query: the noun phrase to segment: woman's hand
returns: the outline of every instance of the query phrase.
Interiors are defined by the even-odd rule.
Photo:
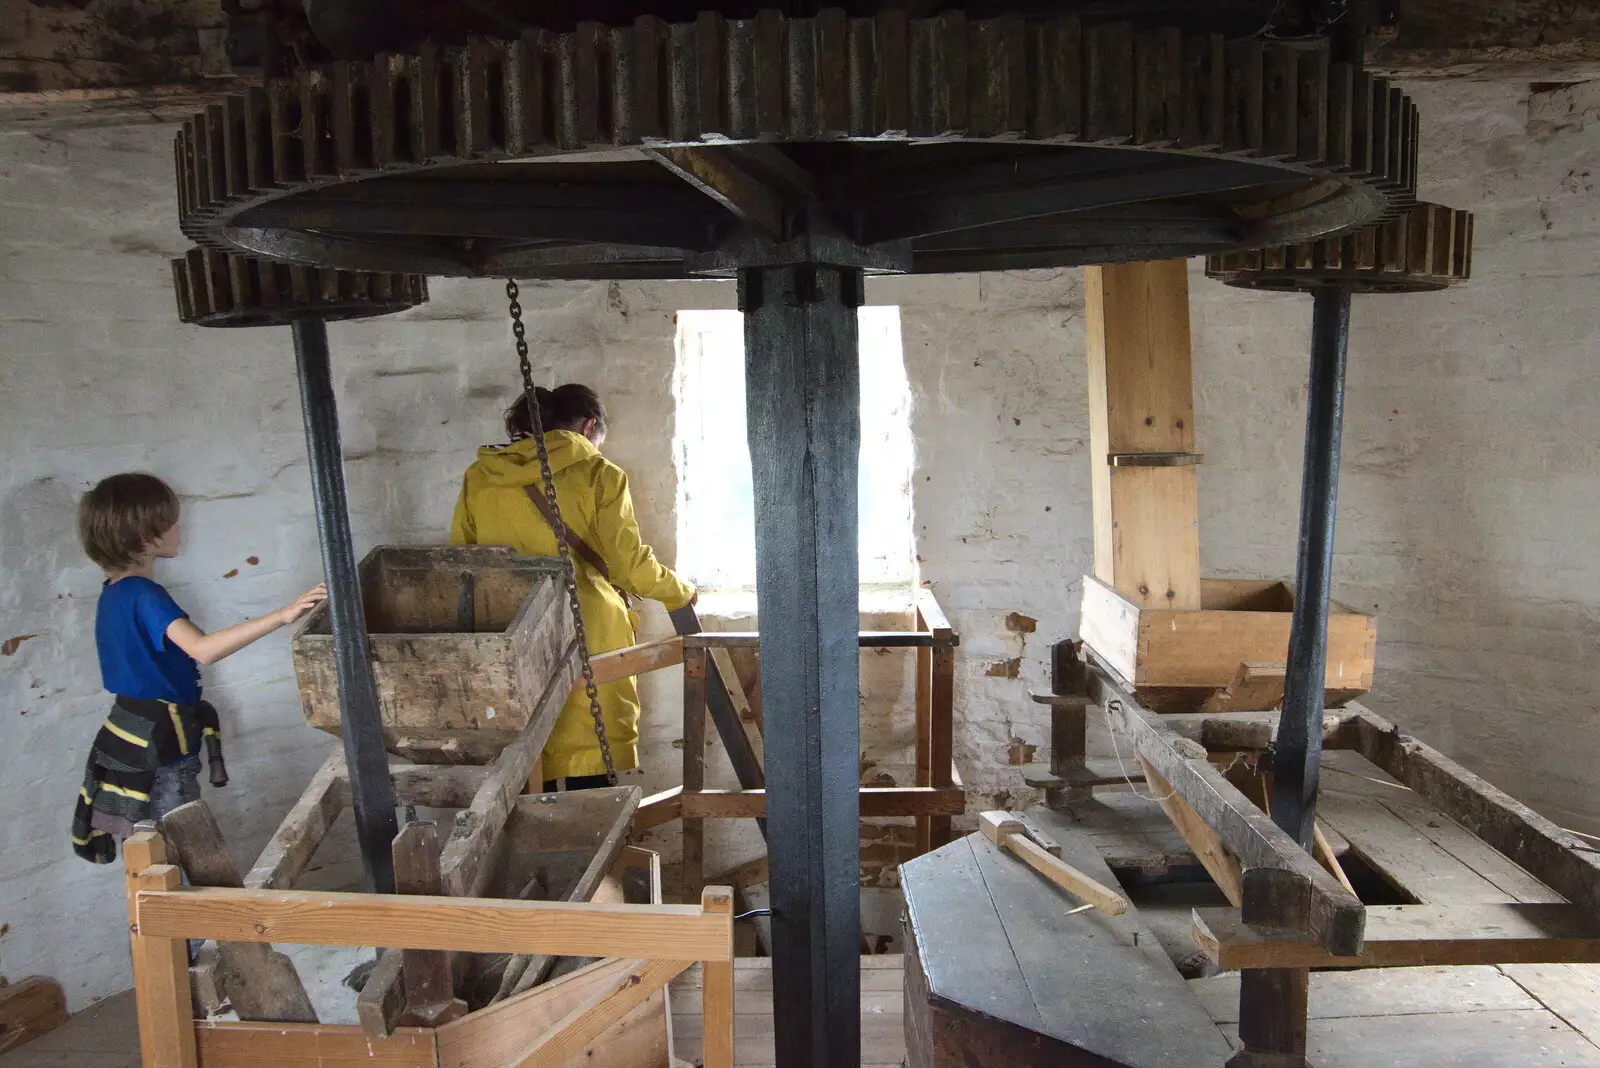
[[[319,583],[318,585],[306,591],[289,604],[278,610],[275,614],[280,626],[286,626],[296,621],[327,599],[326,583]]]

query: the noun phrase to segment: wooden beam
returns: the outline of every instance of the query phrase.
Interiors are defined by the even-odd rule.
[[[884,631],[860,631],[856,637],[860,648],[888,648],[953,647],[959,645],[959,637],[952,632]],[[683,635],[686,648],[760,649],[760,636],[758,632],[709,631]]]
[[[407,1028],[388,1036],[372,1037],[359,1027],[348,1025],[269,1024],[225,1021],[201,1021],[195,1026],[201,1065],[237,1068],[328,1068],[333,1065],[367,1063],[384,1068],[439,1068],[435,1032],[431,1029]]]
[[[703,819],[689,815],[681,805],[703,789],[704,775],[709,659],[706,648],[686,644],[684,667],[682,791],[680,806],[682,828],[680,874],[683,894],[686,899],[698,894],[704,885]]]
[[[730,887],[712,886],[702,892],[701,908],[707,916],[721,919],[725,922],[728,938],[728,954],[726,959],[705,960],[702,965],[702,1068],[734,1068],[734,1050],[735,989],[732,944],[732,921],[733,897]]]
[[[677,975],[695,963],[687,960],[636,960],[628,969],[571,1011],[523,1050],[507,1061],[508,1068],[558,1068],[579,1055],[602,1034],[651,997]]]
[[[682,813],[682,786],[676,786],[649,796],[640,803],[634,814],[633,821],[633,831],[635,835],[640,835],[653,828],[679,818]]]
[[[1201,609],[1195,466],[1111,466],[1110,455],[1137,453],[1193,453],[1195,440],[1191,366],[1187,264],[1182,259],[1084,268],[1089,373],[1091,484],[1096,577],[1139,607],[1187,611]]]
[[[265,944],[246,942],[220,942],[217,948],[228,998],[241,1020],[317,1023],[318,1018],[294,964],[288,957]],[[162,833],[173,847],[178,861],[193,886],[242,888],[243,884],[235,861],[206,802],[199,800],[182,805],[166,814],[161,821]]]
[[[312,778],[244,879],[245,887],[260,889],[287,889],[307,867],[330,827],[350,803],[346,766],[342,745],[335,743],[326,759]]]
[[[1594,848],[1449,758],[1362,706],[1355,705],[1356,746],[1363,756],[1571,902],[1600,913],[1600,856]]]
[[[1227,851],[1219,836],[1173,788],[1141,752],[1135,752],[1152,795],[1227,899],[1236,908],[1243,904],[1243,877],[1238,859]]]
[[[1139,706],[1132,696],[1114,683],[1104,671],[1093,670],[1089,680],[1091,695],[1111,716],[1115,729],[1131,740],[1138,751],[1214,832],[1245,868],[1277,871],[1294,886],[1274,899],[1278,925],[1302,928],[1333,952],[1345,955],[1360,953],[1364,908],[1359,899],[1343,887],[1210,764],[1204,747],[1176,735]],[[1249,874],[1247,870],[1245,904],[1249,905]]]
[[[149,1027],[146,1064],[156,1068],[197,1068],[197,1050],[188,979],[187,947],[184,938],[154,931],[137,917],[130,934],[137,981],[136,998],[139,1003],[140,1036],[142,1045],[146,1041],[145,1028]],[[129,872],[136,886],[138,900],[153,892],[175,892],[181,884],[181,870],[175,865],[157,863],[137,873]],[[192,892],[249,893],[241,890]]]
[[[721,959],[731,944],[726,924],[705,916],[697,905],[609,905],[474,898],[189,888],[138,893],[135,919],[142,929],[157,937],[429,949],[484,953],[551,953],[567,956],[622,956],[675,959]]]
[[[397,797],[402,803],[435,808],[469,808],[490,773],[489,767],[466,765],[417,765],[413,766],[391,766],[391,778]]]
[[[1287,671],[1286,664],[1279,662],[1241,661],[1231,682],[1208,698],[1201,709],[1202,713],[1275,709],[1282,702]]]
[[[382,949],[357,998],[357,1016],[364,1034],[372,1039],[382,1039],[392,1034],[397,1028],[400,1015],[404,1011],[405,991],[402,979],[404,952],[398,949]]]
[[[626,845],[641,792],[634,788],[628,791],[627,799],[618,809],[614,819],[597,846],[591,860],[563,900],[576,903],[592,900],[606,875],[616,863],[622,848]],[[503,974],[500,988],[491,1001],[498,1002],[514,994],[524,992],[543,980],[556,958],[545,954],[533,955],[519,954],[512,957]]]
[[[1284,930],[1248,925],[1237,910],[1216,908],[1193,910],[1193,934],[1198,945],[1221,969],[1264,968],[1385,967],[1486,965],[1525,963],[1600,963],[1600,919],[1581,905],[1506,903],[1481,905],[1369,905],[1363,953],[1355,956],[1332,956],[1319,944]]]
[[[443,893],[457,897],[476,897],[482,893],[490,872],[489,857],[493,843],[503,827],[516,800],[520,796],[570,691],[569,674],[556,669],[518,738],[502,751],[468,809],[459,814],[441,854],[440,865]],[[568,664],[576,654],[576,640],[565,653]]]
[[[948,817],[965,812],[965,793],[960,787],[941,787],[864,787],[859,790],[861,817],[868,818],[926,815]],[[766,814],[766,790],[722,790],[718,789],[682,794],[681,801],[683,818],[704,819],[763,818]]]
[[[1208,750],[1214,752],[1261,750],[1271,745],[1277,732],[1278,712],[1252,712],[1248,713],[1192,713],[1164,714],[1160,716],[1160,724],[1177,736],[1200,743]],[[1327,711],[1324,716],[1323,749],[1354,749],[1356,730],[1354,709],[1347,708]]]
[[[45,976],[30,976],[23,979],[0,986],[0,1053],[20,1047],[66,1022],[68,1017],[64,993],[59,983]]]
[[[932,648],[920,647],[915,651],[914,674],[915,751],[914,785],[921,787],[932,786]],[[932,849],[930,816],[917,816],[917,851],[920,856]],[[914,611],[918,631],[929,631],[928,619],[919,603]]]
[[[640,644],[592,656],[591,663],[596,684],[600,685],[683,663],[683,640],[679,635],[664,639]]]
[[[668,170],[742,219],[761,230],[767,238],[779,241],[786,239],[786,217],[783,197],[739,164],[726,148],[719,147],[674,148],[645,146],[643,151]]]
[[[1120,894],[1099,883],[1029,839],[1025,824],[1005,812],[992,811],[979,814],[979,826],[984,836],[1001,848],[1010,851],[1046,878],[1066,892],[1112,915],[1123,915],[1128,909],[1127,900]]]
[[[401,1025],[436,1027],[465,1015],[467,1011],[466,1001],[455,997],[450,957],[448,953],[436,950],[405,949],[402,954],[402,976],[405,995]],[[440,887],[438,834],[435,823],[418,821],[405,825],[392,846],[397,894],[420,896],[438,895]]]

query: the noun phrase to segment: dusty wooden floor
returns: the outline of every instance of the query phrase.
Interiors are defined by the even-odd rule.
[[[902,957],[888,954],[861,958],[861,1022],[862,1068],[899,1068],[904,1055],[902,983]],[[738,960],[735,970],[735,1064],[743,1068],[775,1065],[771,958],[746,958]],[[677,1059],[692,1065],[699,1063],[701,1046],[701,996],[698,966],[682,976],[670,986]]]

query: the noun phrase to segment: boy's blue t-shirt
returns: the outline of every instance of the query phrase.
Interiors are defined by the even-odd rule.
[[[166,638],[166,631],[173,621],[187,616],[160,584],[140,576],[130,576],[103,585],[97,608],[96,639],[104,686],[110,693],[131,698],[159,700],[188,705],[199,702],[201,692],[199,664],[184,651]]]

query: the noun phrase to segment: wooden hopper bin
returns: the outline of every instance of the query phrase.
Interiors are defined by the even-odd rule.
[[[486,764],[515,739],[549,687],[570,687],[577,665],[574,629],[558,559],[524,558],[503,547],[377,547],[366,556],[359,569],[386,748],[393,754],[423,764]],[[334,653],[327,606],[323,604],[302,622],[291,645],[306,724],[338,735],[340,722]]]
[[[1131,685],[1145,706],[1157,712],[1232,711],[1274,708],[1281,699],[1283,666],[1286,661],[1294,596],[1290,586],[1282,581],[1202,579],[1200,611],[1177,611],[1140,608],[1092,576],[1084,576],[1080,632],[1086,644],[1110,668]],[[1376,619],[1334,602],[1329,619],[1325,684],[1327,704],[1338,706],[1372,688],[1376,637]]]

